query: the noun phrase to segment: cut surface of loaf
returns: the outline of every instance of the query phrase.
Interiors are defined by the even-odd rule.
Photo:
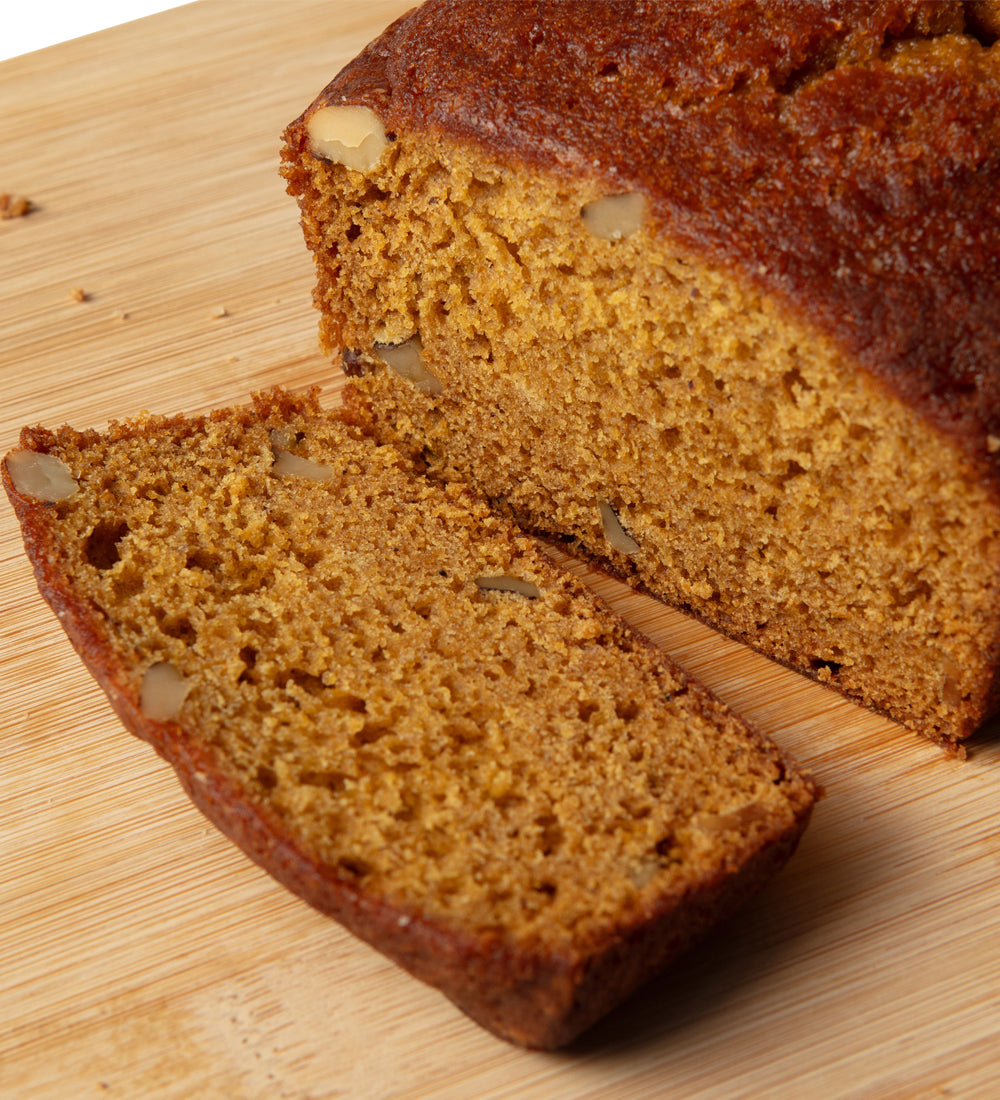
[[[392,447],[379,445],[316,400],[274,391],[248,405],[199,418],[142,418],[97,431],[28,429],[4,465],[4,478],[41,591],[125,724],[170,761],[194,802],[243,849],[287,886],[446,995],[487,1028],[518,1044],[549,1048],[569,1041],[764,883],[791,856],[817,795],[813,782],[552,563],[533,542],[457,484],[432,484]]]
[[[316,262],[322,345],[356,377],[350,401],[375,432],[422,458],[438,476],[465,478],[524,526],[564,537],[639,585],[733,636],[941,742],[962,740],[997,708],[1000,655],[1000,215],[1000,19],[995,5],[899,2],[862,4],[458,3],[433,1],[400,21],[353,62],[286,131],[283,169]],[[351,158],[345,110],[365,122],[366,158]]]

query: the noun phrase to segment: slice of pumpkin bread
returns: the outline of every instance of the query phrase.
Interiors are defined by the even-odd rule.
[[[316,400],[277,392],[203,418],[141,418],[100,431],[26,429],[4,465],[4,478],[41,591],[127,728],[148,741],[172,764],[191,799],[224,832],[281,882],[450,998],[481,1024],[515,1043],[548,1048],[568,1042],[767,880],[789,858],[809,817],[817,788],[770,744],[684,675],[518,531],[459,486],[430,483],[392,446],[379,445]]]

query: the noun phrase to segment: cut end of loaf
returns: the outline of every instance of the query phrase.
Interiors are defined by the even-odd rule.
[[[994,609],[1000,590],[1000,510],[994,485],[978,479],[966,455],[836,346],[743,281],[673,247],[648,225],[618,237],[595,237],[580,214],[601,195],[593,181],[571,184],[541,172],[501,165],[456,143],[401,135],[379,170],[360,180],[306,154],[292,174],[310,246],[317,255],[323,339],[331,355],[347,347],[357,415],[443,478],[464,478],[523,526],[562,537],[672,603],[727,633],[939,741],[961,740],[996,708],[1000,635]],[[435,379],[433,393],[384,358],[381,346],[419,343],[422,376]]]
[[[283,170],[316,261],[322,342],[331,355],[348,355],[359,400],[381,433],[426,460],[441,477],[464,477],[525,526],[558,534],[711,625],[937,740],[954,743],[970,734],[1000,704],[1000,526],[996,344],[1000,305],[996,284],[1000,44],[994,5],[888,0],[859,9],[785,7],[779,17],[766,5],[646,5],[623,25],[613,5],[588,4],[586,20],[558,5],[541,12],[502,0],[470,21],[463,4],[436,0],[397,23],[334,80],[286,134]],[[303,127],[331,104],[360,104],[383,119],[388,139],[379,162],[364,174],[349,170],[310,144]],[[432,393],[380,356],[379,347],[415,344]],[[690,44],[716,42],[704,56]]]

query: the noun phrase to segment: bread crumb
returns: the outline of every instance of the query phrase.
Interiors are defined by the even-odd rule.
[[[0,220],[5,220],[27,215],[35,208],[28,198],[7,193],[0,193]]]
[[[211,314],[212,318],[217,319],[223,318],[229,316],[229,311],[225,306],[219,305],[214,308]]]
[[[112,314],[112,319],[118,322],[123,322],[130,319],[130,314],[126,311],[119,309]]]
[[[85,302],[90,300],[90,294],[80,287],[72,287],[69,292],[69,299],[75,302]]]
[[[1000,437],[992,435],[987,435],[987,449],[990,454],[1000,451]]]

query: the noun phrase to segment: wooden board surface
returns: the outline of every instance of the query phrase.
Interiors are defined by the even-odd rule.
[[[987,1098],[1000,1096],[1000,736],[985,730],[965,763],[608,580],[590,577],[630,618],[817,773],[829,791],[797,856],[763,896],[570,1051],[542,1055],[518,1051],[483,1033],[443,1000],[282,890],[211,829],[183,797],[168,768],[120,727],[37,594],[6,502],[0,519],[0,1096],[16,1098],[523,1098]],[[316,351],[311,268],[277,170],[278,135],[339,67],[407,4],[369,0],[205,1],[0,65],[0,191],[28,196],[37,208],[26,217],[0,222],[0,451],[13,446],[22,423],[96,425],[140,410],[201,412],[269,384],[323,385],[333,401],[339,374]]]

